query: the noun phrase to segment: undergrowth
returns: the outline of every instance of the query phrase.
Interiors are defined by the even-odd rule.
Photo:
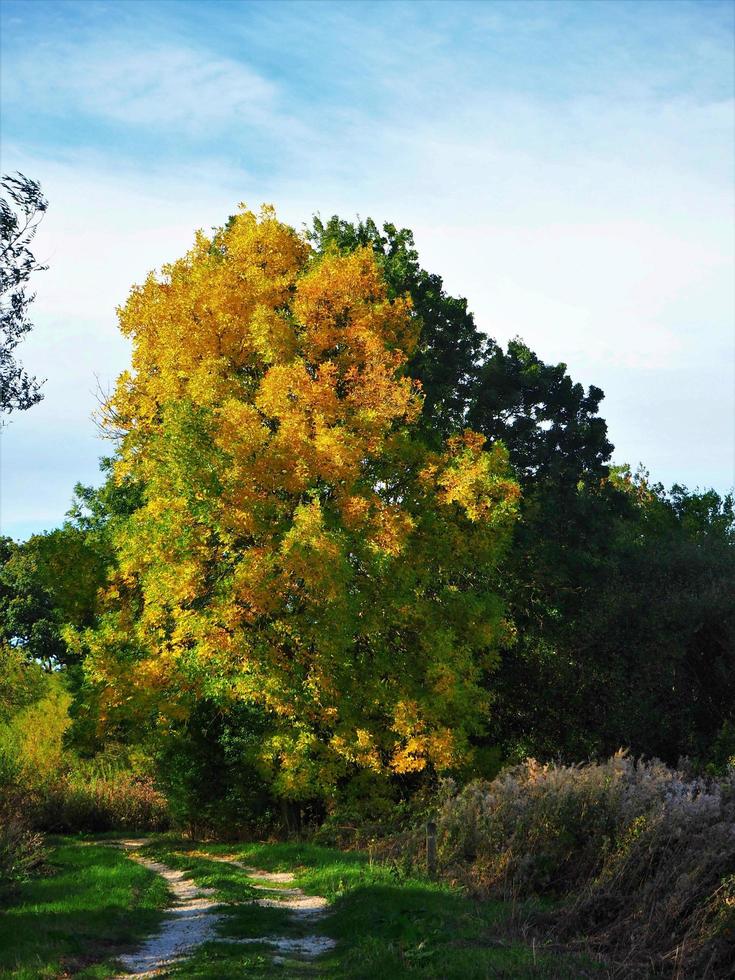
[[[563,900],[556,911],[535,918],[546,934],[606,957],[615,976],[733,977],[735,969],[735,771],[719,779],[695,778],[657,762],[635,761],[622,752],[605,762],[579,766],[541,765],[532,760],[504,772],[492,782],[476,781],[457,791],[448,783],[437,808],[439,862],[443,873],[468,882],[478,893],[516,902],[532,895],[549,895]],[[422,842],[419,834],[405,836],[403,844],[418,854]]]

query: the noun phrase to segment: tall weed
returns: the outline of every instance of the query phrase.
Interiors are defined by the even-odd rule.
[[[621,751],[606,762],[577,766],[543,765],[531,760],[506,771],[491,782],[475,781],[459,791],[448,783],[438,806],[439,859],[445,872],[465,879],[481,892],[513,899],[546,894],[563,899],[560,908],[545,919],[545,926],[567,942],[579,941],[620,964],[620,976],[648,975],[651,970],[676,977],[729,977],[735,975],[735,771],[719,779],[695,778],[656,761],[635,761]]]
[[[41,829],[52,832],[102,832],[116,830],[158,831],[168,829],[169,819],[166,799],[158,792],[149,776],[120,771],[105,775],[91,774],[82,769],[66,773],[45,787],[37,806],[35,823]]]

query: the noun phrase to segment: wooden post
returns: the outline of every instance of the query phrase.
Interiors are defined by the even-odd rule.
[[[427,822],[426,829],[426,854],[427,872],[430,878],[435,878],[437,871],[436,829],[436,823],[432,818]]]

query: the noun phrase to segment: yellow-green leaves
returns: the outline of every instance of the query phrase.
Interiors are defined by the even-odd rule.
[[[206,687],[261,706],[273,723],[262,743],[262,760],[279,792],[296,796],[328,788],[356,765],[380,773],[450,768],[460,762],[482,717],[481,662],[501,628],[502,610],[488,590],[487,573],[502,550],[519,495],[501,447],[484,448],[482,438],[468,431],[436,453],[423,444],[416,426],[421,406],[421,392],[404,370],[417,339],[408,299],[390,300],[371,249],[315,259],[303,240],[265,208],[259,218],[244,210],[211,240],[199,235],[192,252],[134,291],[120,315],[122,330],[133,339],[133,373],[122,377],[108,409],[124,432],[121,469],[145,480],[147,501],[118,535],[119,577],[110,587],[107,617],[92,641],[91,669],[108,685],[115,710],[155,703],[169,717]]]

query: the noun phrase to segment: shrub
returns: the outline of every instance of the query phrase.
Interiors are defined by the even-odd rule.
[[[157,831],[167,829],[169,818],[166,799],[155,787],[151,777],[120,771],[98,776],[78,769],[62,776],[46,787],[37,805],[36,826],[51,832],[101,832],[115,830]]]
[[[622,752],[605,762],[580,766],[540,765],[532,759],[503,773],[491,782],[474,781],[458,793],[449,785],[438,807],[439,857],[445,871],[460,874],[482,891],[512,898],[549,893],[565,900],[545,921],[545,925],[568,942],[583,939],[586,946],[625,964],[623,976],[648,975],[649,969],[678,976],[730,977],[735,963],[735,770],[718,780],[691,778],[658,762],[636,762]]]
[[[30,829],[21,813],[5,798],[0,804],[0,900],[31,873],[44,863],[46,854],[43,844],[43,836]]]
[[[157,782],[166,794],[173,821],[194,836],[238,837],[252,833],[266,833],[277,821],[278,807],[269,789],[267,776],[255,764],[267,727],[263,712],[245,703],[234,703],[225,710],[209,699],[201,699],[193,707],[189,715],[169,732],[159,743],[156,759]]]

